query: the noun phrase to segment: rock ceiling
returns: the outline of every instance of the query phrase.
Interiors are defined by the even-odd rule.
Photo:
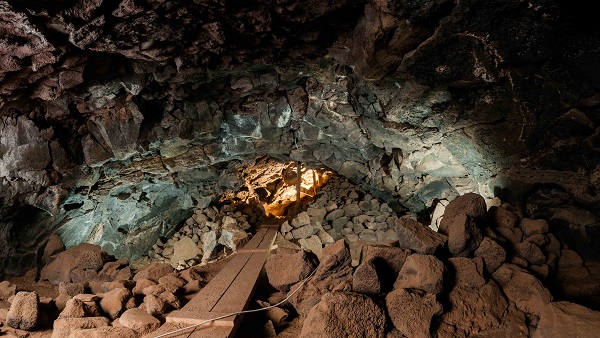
[[[581,231],[565,232],[566,239],[575,236],[583,252],[598,255],[593,234],[598,233],[594,204],[599,202],[600,177],[599,134],[596,127],[600,120],[600,31],[585,9],[559,0],[509,1],[457,0],[413,1],[285,0],[263,1],[185,0],[88,0],[38,1],[0,0],[0,235],[2,263],[6,273],[16,273],[29,262],[50,233],[58,229],[67,243],[93,241],[115,255],[137,257],[162,235],[175,232],[175,226],[189,216],[194,205],[207,205],[218,192],[243,185],[235,174],[240,165],[263,155],[328,167],[358,183],[399,210],[421,211],[430,207],[437,198],[453,198],[470,190],[522,204],[529,213]]]

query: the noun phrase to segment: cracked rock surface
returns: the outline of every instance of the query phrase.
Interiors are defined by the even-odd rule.
[[[57,231],[68,247],[83,242],[95,243],[116,256],[136,258],[148,251],[160,236],[172,236],[179,224],[192,216],[194,207],[205,208],[222,191],[239,189],[244,183],[235,173],[261,155],[327,167],[356,182],[396,211],[419,212],[471,191],[525,205],[529,217],[548,219],[555,233],[584,256],[598,258],[598,211],[593,207],[600,199],[598,124],[600,78],[597,43],[600,33],[586,9],[551,0],[529,2],[468,0],[405,1],[289,0],[244,2],[195,0],[41,1],[0,0],[0,258],[0,267],[4,274],[21,274],[31,266],[50,234]]]

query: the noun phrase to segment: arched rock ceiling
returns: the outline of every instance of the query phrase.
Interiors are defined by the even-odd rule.
[[[69,245],[83,240],[98,243],[113,254],[134,257],[141,254],[161,235],[170,234],[196,203],[206,204],[221,190],[239,187],[240,183],[234,174],[239,164],[265,154],[284,160],[323,164],[351,178],[399,209],[424,210],[436,198],[451,198],[469,190],[523,204],[530,212],[565,223],[591,229],[597,224],[593,208],[600,185],[597,124],[600,120],[600,35],[592,17],[576,4],[549,0],[527,1],[442,0],[426,1],[275,0],[265,1],[181,0],[94,0],[34,1],[0,0],[0,234],[2,265],[6,273],[16,273],[27,267],[50,232],[58,230]],[[595,247],[593,237],[583,239],[588,249]]]

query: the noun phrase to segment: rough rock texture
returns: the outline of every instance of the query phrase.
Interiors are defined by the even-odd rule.
[[[38,307],[39,297],[35,292],[18,292],[13,299],[9,310],[6,317],[6,324],[11,327],[26,330],[32,330],[37,326],[39,317],[39,311]]]
[[[439,198],[450,199],[475,190],[490,198],[525,199],[531,217],[548,219],[572,248],[597,257],[598,211],[593,207],[599,200],[597,122],[599,80],[596,43],[599,33],[586,6],[567,6],[563,2],[441,1],[428,2],[336,1],[221,2],[217,1],[77,1],[0,1],[0,195],[0,245],[1,269],[6,274],[22,273],[32,266],[37,251],[55,229],[68,247],[86,241],[101,245],[111,255],[139,257],[161,237],[175,233],[177,224],[191,216],[195,203],[208,205],[215,191],[243,186],[233,172],[264,153],[281,159],[322,164],[360,183],[398,209],[425,210]]]
[[[77,330],[82,329],[88,329],[102,327],[106,327],[110,325],[110,320],[105,317],[89,317],[85,318],[62,318],[55,321],[53,327],[52,338],[58,338],[69,337],[69,335]]]
[[[589,338],[596,337],[600,331],[600,312],[594,311],[577,304],[566,302],[550,302],[542,309],[539,322],[536,330],[533,334],[532,338],[555,338],[569,336],[576,337]]]
[[[120,324],[124,326],[134,330],[139,334],[144,334],[157,329],[161,324],[159,320],[148,314],[144,311],[140,309],[129,309],[122,314],[119,319]]]
[[[320,302],[311,309],[306,318],[300,336],[301,338],[317,337],[332,338],[343,337],[356,338],[363,337],[384,338],[384,333],[385,317],[382,309],[369,298],[365,296],[353,293],[343,292],[325,293]],[[360,316],[355,315],[360,313]]]
[[[405,337],[427,338],[432,336],[430,330],[432,318],[443,313],[443,306],[436,300],[435,294],[425,293],[417,291],[409,291],[405,289],[398,289],[389,293],[385,299],[388,313],[396,329],[402,333]]]
[[[405,218],[396,219],[396,229],[399,239],[399,245],[401,248],[408,249],[424,254],[430,255],[440,252],[448,240],[447,237],[442,234],[433,231],[429,228],[410,218]]]
[[[408,256],[394,284],[394,289],[405,288],[413,288],[434,294],[442,292],[444,285],[444,279],[445,267],[443,263],[434,256],[428,255],[415,254]]]
[[[296,251],[290,249],[280,248],[277,253],[269,256],[265,264],[265,269],[270,284],[278,290],[287,292],[292,285],[307,277],[316,267],[313,262],[304,250]]]
[[[510,301],[514,303],[519,310],[532,315],[539,316],[541,311],[547,303],[551,301],[551,294],[542,284],[537,278],[523,269],[511,264],[505,263],[493,273],[492,277],[500,286],[503,292]]]

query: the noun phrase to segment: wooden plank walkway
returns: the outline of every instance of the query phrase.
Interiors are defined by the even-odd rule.
[[[278,225],[263,225],[246,245],[237,251],[234,258],[190,301],[180,310],[174,311],[167,316],[165,325],[153,334],[157,335],[188,325],[196,324],[224,315],[245,310],[249,304],[256,287],[257,281],[278,231]],[[206,324],[182,333],[169,336],[175,338],[233,338],[244,315],[236,315]]]

